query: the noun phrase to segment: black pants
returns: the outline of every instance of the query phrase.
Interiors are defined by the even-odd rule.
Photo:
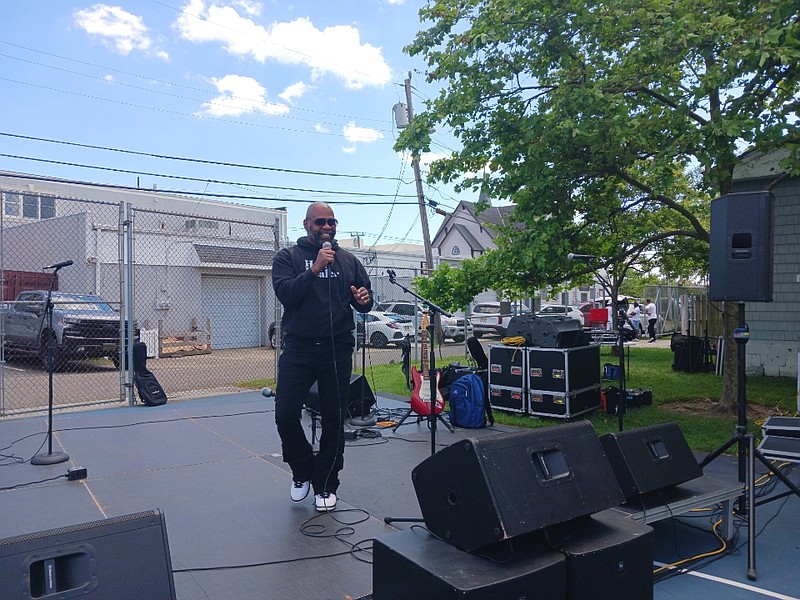
[[[648,333],[649,339],[653,340],[656,339],[655,328],[657,320],[658,319],[648,319]]]
[[[338,473],[343,468],[344,440],[343,425],[346,418],[350,378],[352,367],[352,344],[333,344],[330,340],[316,343],[287,339],[279,361],[275,403],[276,407],[275,420],[282,444],[283,460],[290,465],[294,480],[311,481],[315,493],[335,492],[339,485]],[[315,456],[301,422],[302,410],[310,388],[314,382],[318,384],[322,433],[319,442],[319,453]]]

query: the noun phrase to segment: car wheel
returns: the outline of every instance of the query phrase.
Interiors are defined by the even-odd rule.
[[[465,338],[465,336],[461,335],[457,335],[452,338],[454,342],[459,343],[464,342]]]
[[[388,344],[388,339],[383,333],[379,332],[374,332],[370,337],[369,341],[371,346],[378,348],[386,348]]]
[[[479,339],[483,337],[483,332],[479,331],[474,331],[473,334],[474,337]]]
[[[269,341],[271,348],[275,349],[277,347],[276,332],[276,325],[273,321],[269,327],[268,333],[269,337]]]
[[[57,339],[51,331],[50,336],[52,339],[52,371],[59,371],[63,366],[64,361],[63,354],[57,343]],[[49,372],[50,366],[48,350],[48,333],[44,333],[42,337],[41,346],[41,353],[42,365],[45,370]]]

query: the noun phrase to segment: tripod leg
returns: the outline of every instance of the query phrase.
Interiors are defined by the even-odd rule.
[[[754,449],[754,456],[759,459],[766,467],[771,472],[779,479],[796,495],[800,498],[800,488],[797,486],[781,472],[774,468],[772,465],[758,449]]]
[[[747,576],[749,580],[755,581],[757,577],[756,570],[755,520],[756,516],[755,507],[755,457],[754,438],[752,435],[748,435],[748,482],[748,492],[747,496],[748,506],[748,565]]]
[[[440,415],[442,414],[437,414],[437,419],[441,421],[450,431],[452,433],[456,432],[455,431],[454,427],[446,420]]]
[[[413,411],[413,409],[409,408],[398,423],[393,427],[392,432],[396,432],[397,428],[403,424],[411,415]]]

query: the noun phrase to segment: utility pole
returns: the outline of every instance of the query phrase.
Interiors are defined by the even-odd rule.
[[[412,158],[412,166],[414,174],[420,213],[420,217],[422,229],[425,254],[428,272],[429,274],[433,269],[433,260],[430,236],[427,217],[426,206],[422,185],[419,163],[419,156],[414,155]],[[411,123],[413,119],[413,110],[411,90],[411,72],[404,81],[407,104],[407,110],[408,122]]]

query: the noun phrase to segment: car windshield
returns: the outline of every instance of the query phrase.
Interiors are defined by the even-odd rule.
[[[499,305],[477,305],[474,310],[475,313],[480,314],[497,314],[501,311]]]
[[[92,295],[85,295],[58,293],[53,293],[52,298],[53,303],[56,307],[69,310],[92,311],[115,314],[116,310],[101,297]]]
[[[541,309],[540,313],[564,313],[572,310],[571,307],[557,306],[546,306]]]
[[[402,315],[394,313],[384,313],[384,316],[397,322],[410,322],[411,320],[409,317]]]

